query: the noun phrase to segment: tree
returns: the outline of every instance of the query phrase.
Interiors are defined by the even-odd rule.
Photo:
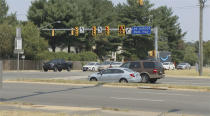
[[[23,48],[25,53],[26,59],[32,60],[37,59],[38,59],[38,54],[39,54],[47,50],[48,49],[48,45],[46,40],[43,39],[45,38],[40,37],[40,33],[37,27],[31,22],[27,22],[26,24],[22,26],[22,32],[23,44]]]
[[[184,52],[184,61],[190,63],[192,65],[193,65],[198,61],[198,57],[195,51],[196,51],[195,48],[195,46],[193,45],[187,45]]]
[[[151,8],[154,6],[147,1],[145,1],[145,3],[143,7],[140,7],[139,4],[135,3],[137,2],[133,0],[127,0],[128,4],[119,4],[116,8],[118,16],[118,20],[119,24],[123,24],[127,27],[138,26],[151,26],[150,19]],[[136,36],[132,35],[128,35],[130,36],[125,36],[123,39],[123,51],[124,51],[122,55],[128,60],[132,60],[132,59],[136,60],[138,56],[139,59],[145,59],[147,56],[147,52],[150,50],[154,49],[153,39],[151,35],[138,35]]]
[[[11,26],[7,24],[0,24],[0,57],[3,58],[8,58],[12,56],[14,47],[14,41],[15,35],[14,31],[15,33],[15,28],[14,28]]]
[[[204,64],[208,64],[209,66],[210,62],[210,41],[206,41],[208,42],[204,42]]]
[[[0,23],[4,22],[3,21],[7,16],[8,11],[9,9],[7,4],[5,0],[0,0]]]
[[[160,47],[159,45],[160,50],[167,51],[173,52],[172,53],[172,60],[178,63],[179,62],[183,60],[184,54],[184,42],[182,39],[185,35],[187,33],[183,33],[178,22],[178,16],[174,15],[173,16],[173,12],[171,8],[167,8],[166,6],[162,6],[158,8],[153,10],[151,14],[152,20],[152,24],[153,26],[157,26],[159,27]]]

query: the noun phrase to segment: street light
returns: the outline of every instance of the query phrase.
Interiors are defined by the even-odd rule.
[[[59,24],[62,22],[60,21],[54,21],[56,22],[48,23],[47,25],[37,28],[40,30],[41,30],[46,27],[50,26],[50,25],[58,23]]]

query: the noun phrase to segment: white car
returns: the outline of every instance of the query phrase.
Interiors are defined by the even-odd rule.
[[[175,69],[175,65],[171,62],[164,62],[163,64],[163,68],[166,70],[174,70]]]
[[[89,63],[85,65],[84,65],[82,70],[85,71],[98,71],[98,67],[101,65],[97,62],[91,62]]]
[[[110,67],[113,68],[118,68],[124,63],[120,62],[113,62]]]

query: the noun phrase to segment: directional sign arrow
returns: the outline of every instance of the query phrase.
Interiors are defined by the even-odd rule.
[[[85,28],[84,27],[80,27],[79,29],[81,34],[82,32],[82,34],[85,33]]]
[[[126,28],[126,34],[132,34],[132,28]]]
[[[98,27],[98,33],[102,33],[102,27]]]

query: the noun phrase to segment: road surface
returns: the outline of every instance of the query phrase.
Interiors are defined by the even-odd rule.
[[[67,79],[78,80],[78,79],[82,80],[86,80],[88,76],[89,75],[95,72],[77,72],[79,71],[73,72],[68,72],[64,71],[62,72],[3,72],[3,79],[6,80],[22,78],[37,78],[46,79],[44,78],[51,79]],[[157,83],[160,84],[172,84],[185,85],[202,86],[210,86],[210,77],[209,79],[201,78],[183,78],[177,77],[179,78],[166,77],[166,78],[158,80]]]
[[[78,107],[95,107],[99,108],[103,107],[118,108],[130,110],[150,111],[155,112],[168,112],[189,114],[209,116],[210,112],[210,92],[201,92],[179,91],[157,90],[144,89],[122,88],[118,88],[102,87],[99,85],[93,87],[89,86],[85,86],[81,87],[77,86],[52,85],[48,84],[46,85],[42,84],[38,84],[6,83],[0,91],[0,102],[23,102],[36,104],[41,105],[67,106]]]

